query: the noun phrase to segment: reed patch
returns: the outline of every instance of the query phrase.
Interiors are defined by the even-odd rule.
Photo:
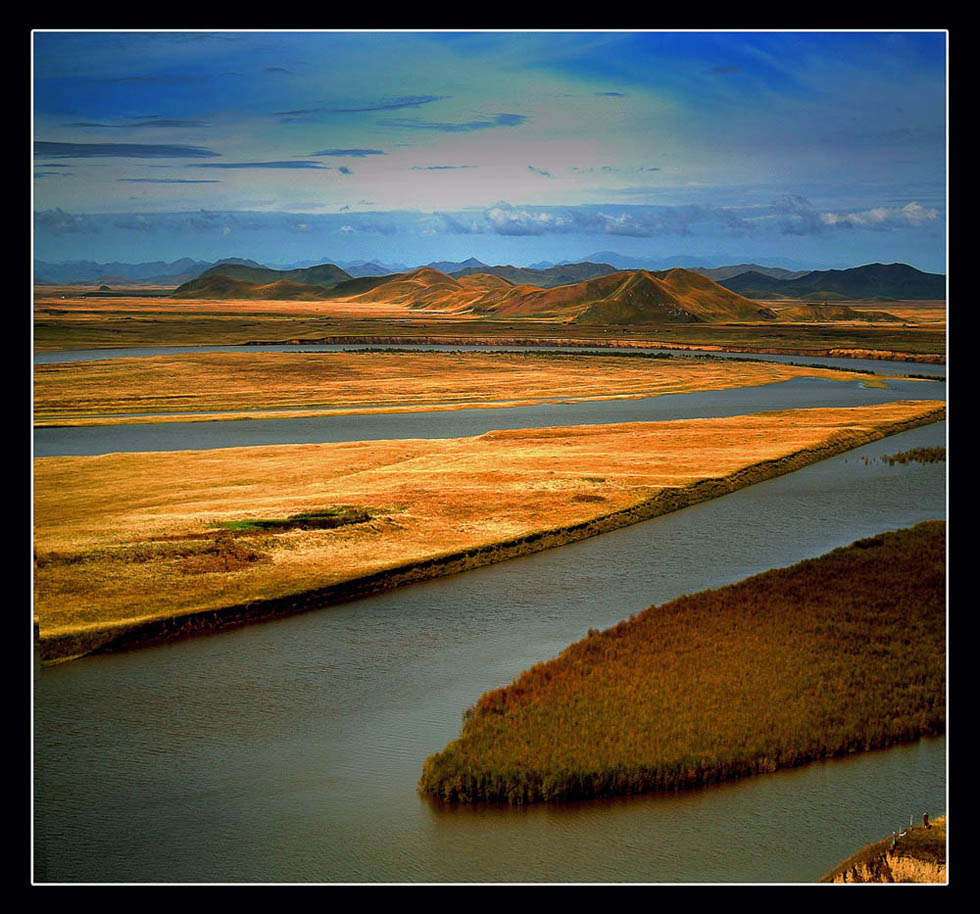
[[[423,792],[448,801],[524,804],[697,787],[945,732],[945,522],[932,520],[909,529],[881,534],[788,568],[773,570],[720,589],[689,595],[649,609],[602,632],[593,630],[555,659],[535,665],[507,687],[488,692],[465,714],[461,736],[425,762],[419,786]]]

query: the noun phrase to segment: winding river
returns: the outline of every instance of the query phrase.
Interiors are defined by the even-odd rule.
[[[449,807],[424,798],[414,789],[424,759],[459,734],[462,713],[486,690],[504,685],[533,663],[553,656],[592,627],[604,628],[649,605],[815,556],[864,536],[946,515],[945,463],[897,465],[863,458],[945,443],[945,422],[917,428],[699,505],[565,547],[295,617],[201,638],[34,670],[34,801],[35,879],[56,882],[813,882],[862,846],[928,811],[933,818],[946,811],[946,739],[940,738],[685,793],[527,808]],[[808,384],[810,405],[823,405],[829,381]],[[702,403],[695,394],[678,397],[698,410],[729,395],[718,391]],[[732,398],[747,413],[759,388],[746,388]],[[941,385],[923,382],[912,396],[938,398]],[[505,410],[477,410],[498,429]],[[853,387],[859,397],[909,393]],[[571,424],[571,407],[556,406],[564,424]],[[259,421],[200,424],[246,427]]]

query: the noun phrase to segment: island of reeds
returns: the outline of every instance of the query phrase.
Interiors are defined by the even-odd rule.
[[[725,587],[685,596],[647,610],[602,632],[594,630],[555,659],[535,665],[507,687],[488,692],[465,714],[461,736],[425,762],[419,786],[423,792],[450,801],[522,804],[691,788],[942,733],[945,729],[945,521],[929,521],[908,529],[880,534],[788,568],[772,570]]]

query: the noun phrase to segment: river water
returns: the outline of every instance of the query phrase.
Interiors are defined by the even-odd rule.
[[[528,666],[554,656],[593,627],[604,628],[652,604],[815,556],[864,536],[946,515],[946,463],[892,465],[869,459],[904,449],[945,444],[945,422],[890,437],[789,474],[659,518],[557,549],[295,617],[124,654],[94,657],[35,671],[34,798],[35,879],[56,882],[813,882],[866,844],[929,812],[933,818],[946,812],[946,739],[940,738],[685,793],[527,808],[452,807],[421,797],[415,787],[424,759],[459,734],[461,715],[484,691],[507,684]]]

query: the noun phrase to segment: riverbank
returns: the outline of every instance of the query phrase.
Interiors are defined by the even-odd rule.
[[[902,837],[890,837],[866,846],[821,879],[822,883],[943,883],[947,882],[946,865],[946,816],[931,821],[929,829],[921,824],[906,830]]]
[[[634,349],[641,348],[657,348],[682,351],[772,354],[916,362],[927,364],[946,364],[945,355],[936,353],[922,353],[870,348],[809,348],[686,343],[669,342],[646,336],[642,339],[596,339],[548,337],[404,336],[333,335],[324,337],[295,338],[276,340],[251,340],[244,344],[251,346],[284,345],[321,345],[325,344],[346,345],[360,344],[369,345],[448,345],[533,347]]]
[[[555,659],[535,665],[507,687],[488,692],[465,714],[461,736],[425,762],[419,788],[445,801],[526,804],[699,787],[945,732],[945,521],[929,521],[908,529],[874,536],[787,568],[767,572],[726,587],[689,595],[649,609],[602,632],[594,630]]]
[[[888,435],[944,418],[944,405],[934,401],[902,401],[879,406],[781,411],[729,418],[492,432],[475,438],[364,442],[36,459],[35,464],[35,605],[42,659],[48,662],[290,614],[550,548],[653,517],[804,466]],[[258,518],[285,518],[339,504],[363,509],[371,519],[333,529],[233,534],[215,525]]]

